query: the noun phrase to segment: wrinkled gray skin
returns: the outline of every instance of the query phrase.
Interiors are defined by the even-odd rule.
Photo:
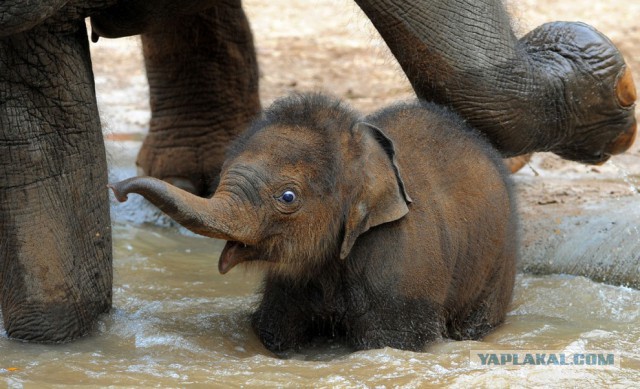
[[[105,154],[96,102],[88,43],[83,18],[89,10],[59,0],[57,5],[36,5],[31,2],[17,2],[11,7],[5,2],[0,3],[0,298],[5,329],[11,338],[47,342],[60,342],[86,334],[97,315],[110,309],[112,291],[111,238],[108,201],[104,188],[107,179]],[[107,2],[94,2],[97,7]]]
[[[212,192],[222,163],[226,144],[239,133],[260,109],[256,62],[251,33],[239,0],[147,0],[35,1],[7,0],[0,2],[0,299],[5,329],[11,338],[44,342],[63,342],[87,334],[98,315],[111,306],[111,247],[106,190],[106,166],[97,111],[84,17],[91,16],[96,36],[115,37],[141,33],[151,93],[152,118],[148,135],[137,162],[149,174],[200,194]],[[635,90],[622,82],[626,64],[611,42],[583,24],[547,24],[518,41],[510,28],[508,17],[499,0],[356,0],[389,45],[419,96],[451,107],[486,135],[505,156],[547,149],[579,162],[599,162],[628,148],[633,138]]]

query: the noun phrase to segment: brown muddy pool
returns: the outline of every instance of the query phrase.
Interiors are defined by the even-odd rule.
[[[20,343],[0,336],[0,386],[15,388],[60,385],[172,387],[194,384],[218,387],[397,387],[453,386],[458,387],[496,387],[612,385],[627,387],[635,386],[640,373],[640,291],[594,283],[584,277],[518,275],[513,303],[505,324],[482,341],[442,342],[418,353],[387,349],[353,352],[339,344],[323,341],[287,359],[278,359],[265,350],[250,329],[248,317],[258,299],[256,291],[260,283],[260,274],[235,269],[223,277],[217,273],[217,259],[224,242],[184,235],[167,228],[132,226],[116,223],[114,227],[114,307],[111,313],[103,316],[94,332],[86,338],[65,345],[39,345]],[[554,366],[482,367],[470,364],[470,350],[493,350],[497,349],[552,350],[577,353],[593,350],[605,350],[616,354],[621,367],[586,366]]]

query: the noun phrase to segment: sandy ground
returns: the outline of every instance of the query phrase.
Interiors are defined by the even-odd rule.
[[[293,91],[323,90],[344,98],[360,111],[369,112],[395,101],[412,98],[412,91],[406,78],[371,24],[353,2],[345,0],[245,0],[244,5],[254,31],[261,72],[261,93],[263,104],[268,105],[273,99]],[[640,183],[640,141],[630,151],[601,166],[594,167],[561,160],[550,154],[537,154],[529,165],[515,175],[522,214],[532,216],[540,211],[566,213],[580,206],[600,203],[612,198],[637,196]],[[148,94],[138,39],[134,37],[116,40],[101,39],[92,49],[99,103],[107,140],[118,141],[129,140],[140,141],[147,130],[148,113]],[[640,1],[595,0],[587,4],[576,0],[526,0],[507,3],[518,36],[545,22],[557,20],[582,21],[592,25],[611,38],[623,53],[633,70],[636,82],[640,77]]]

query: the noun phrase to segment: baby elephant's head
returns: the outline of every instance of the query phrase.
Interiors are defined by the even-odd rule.
[[[374,226],[402,218],[408,211],[407,204],[410,200],[405,191],[395,159],[393,143],[375,126],[357,121],[357,115],[337,101],[316,94],[295,96],[275,102],[231,148],[221,172],[220,184],[211,199],[199,198],[159,180],[146,177],[129,179],[111,186],[117,198],[123,202],[129,192],[142,195],[178,222],[195,233],[228,241],[219,260],[219,271],[224,274],[239,263],[259,261],[271,263],[270,271],[299,277],[312,276],[324,262],[348,256],[358,236]]]

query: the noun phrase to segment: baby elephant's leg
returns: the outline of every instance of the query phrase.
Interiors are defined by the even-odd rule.
[[[421,351],[430,343],[442,338],[443,326],[444,328],[441,312],[432,304],[425,301],[409,301],[399,302],[394,300],[393,302],[388,301],[375,308],[370,310],[365,314],[354,319],[349,320],[346,324],[347,339],[355,349],[362,350],[389,347],[406,350]]]
[[[479,298],[473,309],[451,320],[447,323],[448,337],[458,340],[475,340],[480,339],[503,322],[510,303],[513,286],[513,282],[506,282],[502,285],[498,285]]]
[[[302,304],[300,291],[294,290],[291,286],[267,281],[263,298],[257,310],[252,314],[251,325],[265,347],[272,352],[278,354],[291,349],[298,349],[310,341],[312,336],[309,323],[310,319]]]

